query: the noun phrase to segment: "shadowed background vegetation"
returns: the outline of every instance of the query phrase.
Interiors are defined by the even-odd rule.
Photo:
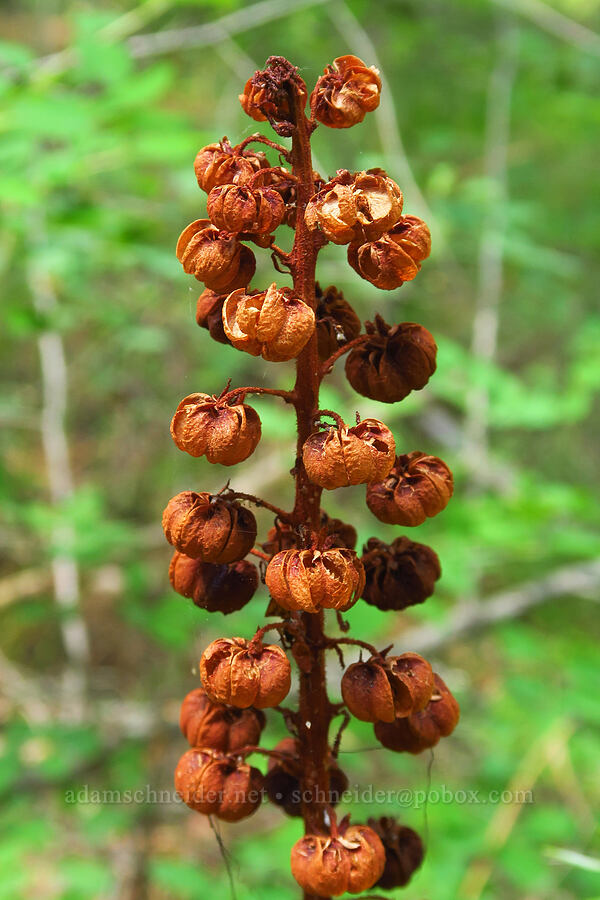
[[[219,392],[226,383],[290,385],[293,364],[269,364],[215,343],[193,321],[199,285],[183,274],[173,252],[177,234],[206,209],[191,166],[198,147],[227,135],[234,143],[257,129],[236,102],[244,81],[271,54],[287,55],[310,86],[333,57],[352,51],[382,70],[383,104],[363,124],[345,132],[319,128],[313,142],[321,173],[383,165],[405,192],[405,211],[423,216],[432,228],[434,251],[416,280],[391,293],[378,292],[348,268],[344,248],[329,246],[320,257],[320,284],[337,283],[364,320],[380,311],[388,321],[417,321],[432,331],[439,345],[438,371],[427,388],[393,407],[354,396],[339,364],[324,385],[322,407],[380,417],[393,429],[399,448],[428,450],[446,459],[456,475],[456,494],[445,512],[409,534],[439,552],[444,575],[433,598],[405,615],[382,614],[360,602],[349,615],[356,636],[427,654],[458,696],[463,712],[460,728],[429,757],[396,756],[376,747],[370,726],[356,722],[345,732],[340,760],[353,783],[393,791],[433,791],[427,810],[421,795],[350,804],[358,821],[372,814],[397,814],[428,840],[426,862],[407,889],[390,894],[410,900],[594,900],[600,897],[600,853],[594,821],[599,799],[598,605],[599,555],[597,421],[600,380],[598,268],[600,4],[595,0],[408,0],[404,2],[148,0],[144,3],[5,0],[0,11],[0,264],[2,275],[0,525],[0,898],[106,898],[190,900],[229,896],[229,879],[208,821],[174,802],[146,803],[146,790],[171,790],[174,765],[186,746],[176,727],[180,700],[198,683],[197,660],[205,644],[221,634],[250,636],[265,614],[265,589],[241,612],[227,619],[202,612],[170,590],[160,516],[166,501],[180,489],[218,490],[228,479],[285,507],[292,491],[293,416],[274,399],[256,399],[265,434],[256,454],[234,471],[189,458],[174,447],[167,427],[178,400],[192,391]],[[221,829],[238,900],[297,897],[287,866],[300,825],[266,804],[252,820]],[[364,490],[352,488],[326,496],[327,510],[357,525],[362,543],[372,534],[391,540],[399,531],[376,521],[364,506]],[[532,792],[531,803],[487,802],[490,791]],[[268,256],[260,251],[256,287],[272,279]],[[263,742],[269,747],[284,734],[273,717]],[[142,791],[140,803],[118,794],[94,797],[100,791]],[[334,656],[330,664],[333,695],[341,675]]]

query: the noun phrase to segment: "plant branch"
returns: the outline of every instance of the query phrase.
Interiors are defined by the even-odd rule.
[[[369,339],[372,336],[368,334],[362,334],[346,343],[337,350],[327,359],[323,363],[321,367],[321,378],[327,375],[332,369],[336,361],[345,354],[355,347],[359,346]]]

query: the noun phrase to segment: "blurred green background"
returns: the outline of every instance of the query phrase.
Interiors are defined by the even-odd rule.
[[[258,453],[233,472],[179,453],[167,427],[177,402],[190,391],[220,391],[225,383],[289,385],[293,366],[268,364],[212,342],[193,319],[199,285],[183,274],[174,254],[176,236],[206,209],[191,167],[197,148],[227,134],[234,143],[256,130],[236,102],[244,81],[271,54],[288,55],[310,86],[333,57],[352,51],[381,69],[385,84],[380,109],[352,131],[318,130],[313,142],[321,173],[383,165],[405,192],[405,210],[427,218],[435,250],[416,280],[389,294],[377,291],[348,268],[344,248],[329,246],[321,256],[319,279],[340,286],[362,317],[423,323],[439,344],[438,371],[428,387],[396,407],[354,396],[339,365],[324,386],[322,407],[379,416],[393,429],[401,450],[424,449],[442,456],[456,472],[456,493],[447,510],[409,535],[436,548],[444,571],[434,598],[403,616],[384,615],[360,602],[349,615],[356,636],[424,652],[456,692],[463,710],[460,728],[429,757],[403,757],[378,749],[369,726],[353,724],[345,734],[341,761],[352,781],[391,790],[433,791],[428,806],[419,794],[400,804],[360,803],[353,816],[395,813],[428,839],[426,863],[407,889],[390,894],[413,900],[592,900],[600,897],[600,850],[594,824],[599,798],[598,606],[600,575],[598,503],[599,265],[592,252],[599,236],[600,4],[597,0],[379,0],[264,0],[254,3],[190,0],[63,2],[56,0],[3,1],[0,13],[0,264],[2,273],[0,527],[0,898],[153,898],[230,897],[229,879],[208,821],[173,802],[129,802],[123,793],[98,798],[93,791],[171,790],[173,767],[186,746],[177,729],[178,703],[197,682],[197,656],[219,634],[249,636],[264,617],[265,591],[235,617],[209,616],[170,591],[160,514],[170,496],[181,489],[218,490],[227,478],[284,506],[291,494],[293,418],[273,400],[256,400],[265,432]],[[266,804],[250,821],[221,828],[238,900],[296,898],[286,860],[300,825]],[[397,534],[371,517],[360,488],[327,495],[328,510],[358,525],[361,539]],[[491,791],[530,791],[532,803],[487,802]],[[259,250],[258,287],[272,278],[267,255]],[[283,734],[273,720],[263,742],[268,746]],[[332,692],[340,672],[331,659]]]

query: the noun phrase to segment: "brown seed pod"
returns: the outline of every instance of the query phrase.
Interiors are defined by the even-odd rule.
[[[268,58],[265,70],[257,71],[249,78],[239,99],[245,113],[257,121],[269,120],[276,133],[286,136],[291,134],[294,126],[295,113],[290,100],[293,94],[298,94],[303,107],[306,103],[307,91],[304,81],[298,74],[298,70],[282,57],[273,57]]]
[[[267,187],[253,187],[246,185],[227,184],[214,187],[207,198],[207,210],[209,218],[217,228],[231,233],[248,232],[269,236],[283,221],[285,214],[285,204],[278,190]]]
[[[378,315],[375,324],[367,323],[367,331],[370,336],[365,342],[353,348],[348,355],[345,366],[346,378],[357,393],[380,402],[393,403],[404,399],[411,391],[422,389],[435,371],[437,347],[431,333],[423,326],[413,323],[403,323],[390,327]]]
[[[255,272],[256,262],[252,250],[240,243],[236,236],[214,227],[208,219],[200,219],[193,222],[184,229],[177,242],[176,254],[187,274],[193,274],[196,279],[203,282],[206,287],[218,293],[226,293],[249,284]]]
[[[245,559],[227,565],[216,565],[202,562],[176,551],[171,560],[169,571],[169,577],[174,590],[183,596],[192,599],[195,605],[209,612],[220,612],[226,615],[241,609],[250,601],[258,588],[259,580],[257,567]]]
[[[298,356],[314,332],[315,318],[313,310],[289,289],[279,289],[274,282],[266,291],[249,293],[244,289],[235,290],[227,298],[223,307],[223,324],[225,333],[234,347],[267,360],[277,362],[289,360]]]
[[[222,321],[222,309],[223,303],[226,298],[227,294],[218,294],[206,288],[198,297],[196,309],[196,321],[199,326],[208,330],[211,337],[216,341],[220,343],[230,345],[230,341],[225,334]]]
[[[192,809],[205,815],[213,815],[227,822],[236,822],[251,815],[261,803],[263,792],[263,777],[259,770],[243,762],[239,758],[228,756],[206,748],[189,749],[180,759],[175,771],[175,789],[187,805]]]
[[[351,665],[344,673],[341,684],[343,698],[350,712],[358,719],[369,722],[393,722],[396,717],[404,717],[421,710],[427,705],[433,692],[434,678],[430,664],[422,657],[415,653],[406,653],[399,656],[386,658],[374,657],[365,662],[358,662]]]
[[[372,513],[382,522],[406,526],[416,526],[421,524],[429,517],[435,516],[445,508],[453,492],[453,479],[451,471],[441,459],[418,451],[398,456],[392,468],[384,479],[368,485],[367,492],[367,504]]]
[[[316,288],[316,325],[319,357],[323,362],[327,359],[341,347],[358,336],[361,330],[361,322],[351,305],[346,301],[342,292],[332,285],[328,287],[323,291],[317,281]]]
[[[289,692],[291,681],[291,666],[284,651],[278,645],[264,645],[259,641],[250,641],[238,637],[216,639],[203,652],[200,662],[200,672],[204,689],[211,700],[244,709],[251,706],[261,709],[279,705]]]
[[[295,843],[291,852],[291,864],[292,874],[302,889],[308,893],[321,897],[339,896],[347,892],[356,894],[371,888],[382,874],[385,864],[385,851],[380,839],[374,830],[364,825],[340,827],[340,834],[322,835],[308,834]]]
[[[336,518],[329,517],[325,511],[321,509],[320,522],[320,529],[323,536],[323,541],[327,546],[340,548],[355,549],[357,540],[357,532],[353,526]],[[300,535],[291,525],[279,521],[276,526],[272,527],[267,534],[267,539],[262,545],[264,552],[272,556],[283,550],[294,549],[300,549],[302,542]]]
[[[367,67],[363,61],[355,56],[347,55],[335,59],[333,63],[325,68],[324,75],[319,78],[311,95],[310,105],[316,120],[332,128],[348,128],[362,121],[366,113],[375,110],[379,105],[381,86],[381,81],[378,70],[374,67]]]
[[[375,419],[367,418],[351,428],[339,422],[337,426],[314,432],[305,441],[303,449],[303,462],[310,480],[327,490],[380,480],[385,477],[392,467],[395,456],[395,442],[393,436],[384,424]]]
[[[356,602],[364,586],[364,575],[361,564],[353,550],[341,548],[327,550],[287,550],[276,554],[267,566],[265,582],[274,600],[284,609],[315,613],[323,609],[347,610]]]
[[[434,592],[435,584],[441,574],[440,562],[436,553],[426,545],[412,541],[405,537],[398,537],[389,545],[376,538],[370,538],[364,547],[361,559],[365,569],[366,582],[362,596],[365,601],[383,611],[402,610],[410,606],[424,602]]]
[[[398,718],[392,723],[379,722],[374,725],[375,736],[383,746],[396,752],[406,752],[417,754],[436,745],[442,737],[449,736],[457,725],[460,713],[459,705],[439,675],[434,674],[434,691],[428,705],[420,712],[412,714],[405,718]]]
[[[406,281],[414,279],[420,270],[422,260],[430,256],[431,240],[429,229],[423,221],[414,216],[403,216],[393,228],[376,240],[364,243],[360,240],[354,241],[348,246],[348,262],[361,277],[383,290],[392,290],[400,286]]]
[[[259,169],[269,167],[269,162],[263,152],[245,149],[241,152],[230,144],[226,137],[221,142],[208,145],[200,150],[195,158],[194,167],[199,186],[208,194],[215,186],[233,183],[242,185],[248,183]]]
[[[338,175],[310,199],[305,212],[305,221],[310,230],[320,230],[328,240],[336,244],[347,244],[353,241],[367,242],[376,240],[399,221],[402,213],[403,195],[397,184],[380,168],[353,174],[346,170],[339,170]]]
[[[171,422],[171,435],[178,448],[195,457],[205,456],[209,462],[229,466],[243,461],[253,453],[261,437],[261,427],[260,418],[253,408],[243,403],[236,402],[228,403],[202,393],[194,393],[183,399],[179,404]]]
[[[254,545],[257,533],[257,524],[253,513],[235,501],[203,492],[184,491],[178,494],[170,500],[163,514],[163,529],[168,542],[185,555],[206,563],[223,564],[234,562],[246,556]]]
[[[265,780],[265,786],[266,792],[271,802],[283,809],[285,813],[293,817],[298,817],[302,815],[302,798],[301,785],[302,765],[299,753],[299,744],[294,738],[288,737],[279,742],[273,750],[286,756],[271,758],[268,765],[268,770]],[[346,776],[339,767],[335,759],[329,753],[328,760],[329,782],[329,791],[326,801],[328,805],[334,806],[338,804],[343,793],[347,790],[349,782]]]
[[[385,816],[378,819],[370,818],[368,824],[380,838],[385,850],[385,867],[382,875],[375,886],[387,890],[408,885],[415,871],[422,865],[425,851],[423,843],[416,831],[399,823],[392,817]]]
[[[246,747],[258,745],[263,730],[266,724],[266,719],[262,711],[249,708],[242,710],[216,703],[210,700],[202,688],[196,688],[187,694],[182,704],[180,714],[180,726],[182,733],[191,747],[207,748],[224,753],[232,753]]]

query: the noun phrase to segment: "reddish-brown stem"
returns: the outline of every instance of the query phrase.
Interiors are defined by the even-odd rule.
[[[332,648],[341,644],[358,646],[369,651],[371,655],[377,657],[382,656],[391,649],[392,644],[383,651],[379,651],[375,646],[367,642],[358,639],[342,637],[343,638],[326,638],[326,645]]]
[[[361,345],[372,336],[368,334],[362,334],[346,343],[342,346],[326,360],[325,360],[321,366],[321,377],[326,376],[332,369],[336,361],[345,354],[355,347]]]
[[[267,562],[267,563],[271,561],[271,556],[253,547],[249,552],[250,554],[255,556]]]
[[[294,514],[287,512],[279,507],[267,501],[245,492],[232,491],[233,496],[235,499],[239,499],[247,501],[259,507],[267,509],[271,511],[283,521],[291,524],[294,520]]]
[[[251,143],[261,143],[275,150],[288,161],[290,160],[290,151],[285,147],[258,133],[256,133],[246,138],[235,147],[236,151],[240,153]]]
[[[280,397],[289,403],[293,403],[293,392],[281,389],[273,389],[264,387],[246,386],[231,390],[219,397],[219,402],[227,402],[239,396],[243,403],[243,395],[250,394],[258,395],[262,394]]]
[[[315,416],[315,420],[319,419],[323,417],[328,417],[333,418],[336,423],[337,428],[341,430],[346,426],[342,418],[337,412],[330,410],[322,409],[324,410],[318,410]]]

